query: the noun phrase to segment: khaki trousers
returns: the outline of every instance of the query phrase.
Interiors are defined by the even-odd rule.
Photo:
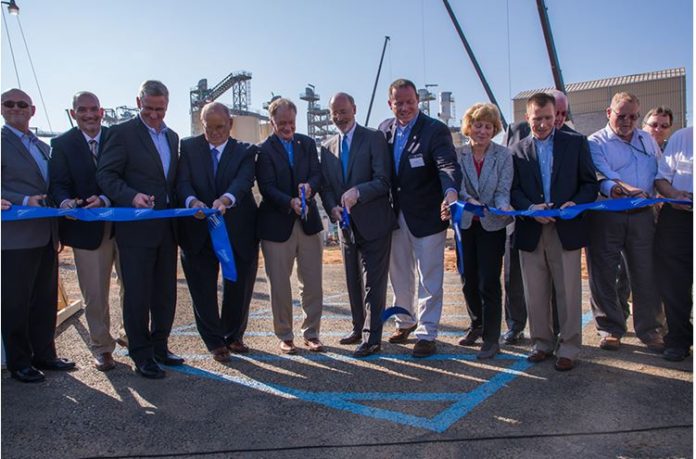
[[[554,351],[555,339],[551,301],[552,285],[555,289],[559,323],[559,347],[556,355],[574,360],[580,352],[582,341],[582,329],[581,306],[582,299],[581,284],[581,249],[569,251],[563,249],[554,223],[542,225],[542,235],[534,252],[519,251],[526,302],[528,312],[530,333],[533,349],[550,353]]]
[[[95,356],[107,352],[113,352],[115,345],[115,339],[111,336],[110,325],[110,317],[109,296],[112,271],[115,266],[118,277],[121,310],[123,303],[123,288],[121,282],[120,264],[118,260],[118,252],[114,237],[110,238],[112,222],[107,222],[104,226],[104,235],[101,245],[95,250],[73,249],[75,263],[79,285],[85,304],[85,314],[90,334],[92,352]]]
[[[270,292],[274,331],[277,337],[281,340],[285,341],[294,339],[292,320],[293,322],[292,293],[290,279],[295,261],[297,259],[297,274],[299,282],[301,305],[304,317],[301,329],[304,339],[310,339],[319,338],[323,299],[322,284],[322,253],[323,249],[321,233],[306,235],[303,230],[300,223],[296,221],[289,239],[281,243],[262,240],[261,245]]]

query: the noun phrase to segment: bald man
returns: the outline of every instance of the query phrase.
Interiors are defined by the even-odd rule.
[[[7,367],[13,378],[26,383],[43,381],[45,377],[41,370],[69,370],[75,367],[74,362],[57,357],[54,342],[57,306],[57,257],[58,237],[57,224],[54,219],[33,220],[12,222],[2,220],[1,225],[2,230],[1,247],[3,269],[1,274],[2,334],[7,360]],[[1,94],[1,111],[5,122],[1,135],[2,165],[2,198],[15,205],[34,206],[45,206],[48,198],[49,178],[48,172],[49,146],[37,138],[29,129],[29,122],[36,110],[30,97],[20,89],[11,89]]]
[[[65,209],[78,207],[89,208],[110,207],[111,203],[96,182],[96,170],[103,144],[108,128],[100,126],[104,112],[96,95],[90,92],[79,92],[74,95],[70,114],[78,126],[51,140],[52,153],[49,165],[50,193],[55,203]],[[115,368],[115,362],[112,355],[116,341],[111,334],[109,296],[112,271],[115,265],[120,278],[117,249],[113,234],[112,222],[89,222],[64,219],[59,222],[60,238],[63,245],[72,247],[79,284],[85,303],[85,315],[88,325],[95,368],[100,371],[107,371]]]
[[[230,136],[233,121],[229,109],[221,103],[213,102],[203,107],[200,117],[205,132],[201,135],[182,140],[180,161],[177,177],[177,194],[181,207],[196,208],[214,208],[222,213],[235,258],[238,278],[235,283],[223,278],[223,296],[221,313],[219,312],[217,295],[219,263],[214,251],[205,220],[192,218],[179,219],[181,261],[192,298],[197,327],[206,346],[216,361],[225,362],[230,359],[230,352],[243,353],[250,351],[242,339],[247,325],[250,304],[257,271],[259,242],[255,235],[257,204],[252,193],[257,146],[238,141]]]

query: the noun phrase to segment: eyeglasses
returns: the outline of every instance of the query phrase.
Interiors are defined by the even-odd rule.
[[[618,120],[623,121],[627,119],[633,122],[637,121],[640,117],[640,113],[633,114],[627,115],[629,114],[620,114],[616,111],[612,109],[612,111],[616,116]]]
[[[666,123],[661,123],[653,122],[651,123],[646,123],[646,125],[654,129],[658,128],[656,127],[660,127],[663,129],[667,129],[671,127],[671,125]]]
[[[17,106],[18,108],[25,109],[29,107],[28,103],[24,101],[18,101],[16,102],[11,100],[7,100],[2,103],[3,106],[11,109]]]

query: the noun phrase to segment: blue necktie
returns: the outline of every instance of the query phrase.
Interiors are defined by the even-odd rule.
[[[216,148],[212,148],[211,151],[213,166],[213,174],[215,178],[217,171],[219,163],[218,156],[219,152]]]
[[[344,135],[341,146],[341,159],[343,174],[344,182],[347,178],[348,173],[349,155],[349,148],[348,139],[347,135]]]

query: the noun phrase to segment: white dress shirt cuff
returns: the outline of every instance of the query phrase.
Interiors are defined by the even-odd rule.
[[[223,196],[228,198],[230,201],[230,205],[226,206],[228,209],[235,206],[236,204],[236,200],[235,196],[230,193],[224,193]]]
[[[198,199],[194,196],[190,196],[186,198],[185,203],[186,208],[190,208],[190,205],[192,201]]]

